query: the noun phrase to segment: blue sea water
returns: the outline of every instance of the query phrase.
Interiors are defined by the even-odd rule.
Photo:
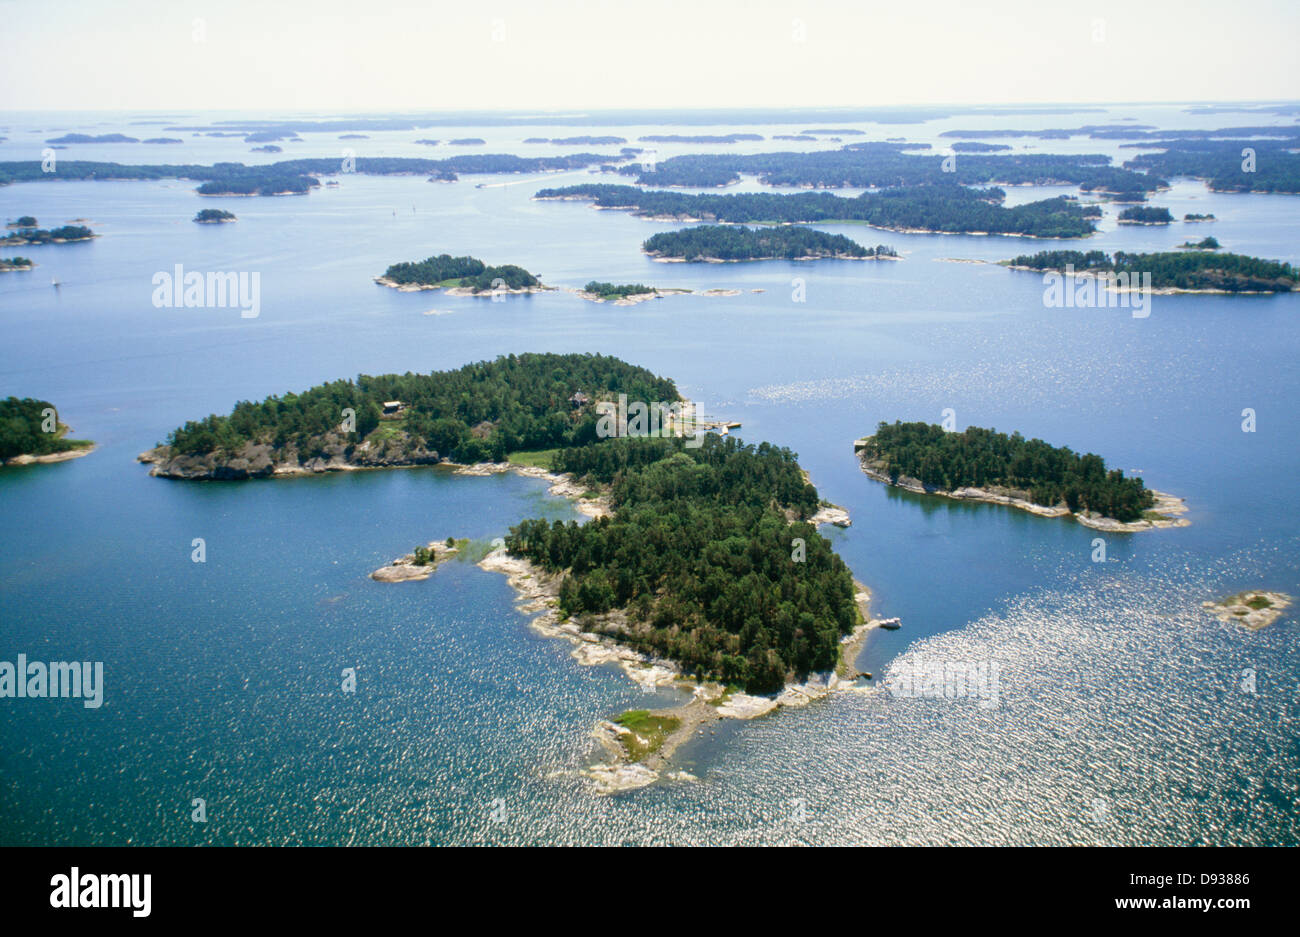
[[[36,215],[46,227],[84,217],[101,236],[90,243],[13,248],[40,266],[0,276],[0,393],[49,399],[95,453],[64,464],[0,469],[0,659],[103,660],[107,701],[98,711],[56,700],[0,700],[0,843],[1114,843],[1300,843],[1296,615],[1252,633],[1202,613],[1200,602],[1255,586],[1300,594],[1295,409],[1300,390],[1295,296],[1156,296],[1146,319],[1125,308],[1045,308],[1041,277],[947,258],[996,261],[1043,246],[1024,238],[892,234],[853,224],[826,229],[901,250],[900,263],[655,264],[637,250],[649,233],[676,228],[577,203],[531,201],[537,188],[597,178],[581,173],[463,178],[454,184],[350,175],[305,197],[202,200],[189,182],[46,182],[0,187],[0,216]],[[355,373],[442,369],[524,350],[607,352],[671,377],[709,412],[743,422],[742,437],[791,446],[825,498],[850,510],[853,527],[827,533],[884,615],[903,618],[901,631],[872,633],[859,665],[876,673],[933,659],[998,663],[1000,706],[856,693],[720,729],[682,750],[682,766],[695,777],[601,798],[583,777],[596,719],[675,697],[644,693],[612,668],[577,666],[565,645],[532,632],[502,577],[453,561],[425,582],[383,586],[367,573],[420,542],[451,535],[488,541],[525,516],[574,516],[539,480],[412,469],[233,484],[184,484],[152,478],[133,458],[186,419]],[[850,443],[886,418],[938,420],[947,408],[961,425],[995,426],[1092,452],[1189,501],[1191,527],[1121,536],[1003,508],[917,497],[861,475]],[[391,262],[447,251],[528,267],[550,284],[577,288],[590,279],[740,290],[740,296],[676,296],[632,307],[589,304],[566,292],[488,300],[386,290],[370,280]],[[1153,203],[1219,216],[1216,224],[1117,228],[1112,205],[1089,249],[1156,250],[1213,233],[1229,250],[1296,262],[1300,217],[1294,196],[1216,194],[1180,179]],[[155,308],[152,276],[175,268],[258,272],[261,311]],[[54,129],[131,133],[131,116],[0,115],[0,159],[29,159]],[[144,161],[246,159],[242,140],[206,138],[179,146],[72,146],[58,157]],[[531,153],[521,128],[440,129],[345,142],[362,155],[446,155],[409,142],[421,136],[491,138],[483,151]],[[1056,126],[1067,117],[964,118],[864,130],[926,142],[956,126]],[[1243,123],[1169,108],[1114,109],[1109,113],[1173,128]],[[1115,141],[1027,141],[1058,152],[1120,152]],[[284,156],[333,154],[341,142],[312,134]],[[193,212],[214,205],[235,211],[237,224],[195,226]],[[543,134],[664,132],[664,128],[573,128]],[[1009,189],[1015,202],[1072,190],[1054,187]],[[343,668],[356,668],[358,693],[340,693]],[[193,799],[206,801],[207,823],[191,822]],[[194,538],[204,539],[207,562],[191,563]],[[1257,431],[1242,432],[1244,409],[1256,411]]]

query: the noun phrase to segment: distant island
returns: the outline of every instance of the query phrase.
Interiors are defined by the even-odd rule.
[[[232,196],[260,196],[305,195],[312,189],[320,186],[319,180],[313,176],[277,169],[275,165],[264,167],[245,167],[234,163],[231,168],[213,180],[202,183],[196,190],[200,195],[213,197]]]
[[[461,146],[472,145],[483,145],[487,142],[481,138],[459,138],[450,140],[448,144]]]
[[[6,223],[6,228],[35,228],[39,225],[36,217],[28,215],[23,215],[12,221]]]
[[[237,220],[236,216],[232,213],[228,211],[216,209],[202,209],[196,214],[192,220],[197,223],[203,224],[224,223],[233,222]]]
[[[844,136],[848,135],[857,136],[865,135],[865,131],[859,129],[845,128],[834,128],[824,129],[810,129],[800,132],[804,135],[827,135]]]
[[[1162,225],[1171,223],[1175,220],[1167,208],[1148,206],[1134,206],[1121,211],[1116,222],[1122,224],[1145,225]]]
[[[1210,214],[1188,213],[1183,216],[1183,222],[1209,222],[1218,220],[1214,214]]]
[[[854,442],[864,474],[878,480],[920,493],[941,495],[960,500],[986,501],[1016,507],[1041,516],[1073,516],[1080,523],[1097,529],[1130,532],[1165,527],[1186,526],[1188,522],[1176,516],[1186,511],[1184,503],[1173,496],[1147,489],[1140,478],[1124,477],[1122,470],[1107,470],[1104,460],[1096,454],[1079,455],[1066,447],[1054,447],[1041,440],[972,426],[962,432],[945,431],[941,426],[925,423],[881,422],[873,435]]]
[[[1290,264],[1230,253],[1207,251],[1177,251],[1157,253],[1137,253],[1088,251],[1061,250],[1018,256],[1002,263],[1012,269],[1046,272],[1109,276],[1126,273],[1132,283],[1137,276],[1150,273],[1152,289],[1174,292],[1249,293],[1289,292],[1300,287],[1300,272]]]
[[[0,272],[22,271],[34,269],[35,263],[29,259],[19,256],[8,258],[0,258]]]
[[[1010,151],[1012,147],[1006,144],[993,144],[975,141],[963,141],[950,144],[952,151],[959,153],[989,153],[1003,151]]]
[[[46,139],[46,144],[95,144],[118,143],[137,143],[141,141],[137,138],[131,137],[118,133],[99,135],[90,135],[79,133],[68,133],[60,137]]]
[[[145,139],[141,142],[145,144],[161,145],[172,144],[179,144],[183,143],[183,139],[168,137],[156,137]]]
[[[528,354],[507,356],[444,373],[361,376],[319,385],[301,393],[269,398],[259,403],[239,402],[228,416],[213,415],[175,429],[163,443],[139,457],[153,466],[150,475],[188,480],[236,480],[357,469],[436,464],[445,460],[460,464],[503,460],[515,450],[543,450],[579,444],[597,438],[596,400],[624,393],[632,400],[672,402],[680,399],[673,383],[614,358],[597,355]],[[563,388],[557,386],[557,374],[563,374]]]
[[[472,256],[452,257],[446,253],[417,262],[402,262],[391,265],[376,281],[382,285],[409,291],[420,290],[445,289],[455,295],[474,295],[504,290],[511,292],[532,292],[546,289],[538,278],[523,268],[515,265],[490,266]]]
[[[643,243],[643,251],[653,258],[664,261],[709,262],[775,260],[855,259],[897,259],[894,249],[883,245],[867,248],[844,236],[803,227],[750,228],[736,225],[706,225],[672,232],[660,232]]]
[[[1017,234],[1045,238],[1071,238],[1088,236],[1096,231],[1092,218],[1101,212],[1099,206],[1084,206],[1064,196],[1005,208],[1005,192],[1000,189],[979,190],[954,184],[890,188],[849,198],[821,192],[782,194],[771,193],[693,194],[598,183],[538,190],[535,200],[591,200],[598,208],[628,210],[652,220],[711,221],[738,223],[862,223],[892,231],[923,233]]]
[[[625,138],[611,135],[601,136],[586,136],[581,135],[561,138],[552,138],[548,141],[544,139],[532,138],[531,142],[549,142],[554,145],[572,146],[577,145],[622,145],[628,142]]]
[[[56,408],[49,401],[11,397],[0,401],[0,464],[11,465],[58,462],[87,455],[95,447],[91,441],[65,438],[70,427],[58,421]]]
[[[747,141],[763,141],[763,136],[751,133],[733,133],[724,135],[681,135],[667,134],[647,135],[638,138],[638,142],[667,143],[718,144],[726,144]]]
[[[68,243],[89,240],[97,236],[90,228],[79,225],[65,225],[60,227],[48,230],[33,228],[20,228],[13,234],[0,238],[0,246],[12,246]]]
[[[250,151],[274,154],[283,152],[283,148],[275,144],[264,144],[264,145],[252,147]]]
[[[1201,250],[1217,250],[1221,248],[1221,244],[1213,236],[1205,238],[1198,242],[1187,241],[1177,247],[1182,249]]]

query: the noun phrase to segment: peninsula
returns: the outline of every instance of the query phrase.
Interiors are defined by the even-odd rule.
[[[0,401],[0,465],[19,465],[65,461],[87,455],[94,449],[92,441],[65,438],[70,428],[58,420],[56,407],[47,401],[12,396]]]

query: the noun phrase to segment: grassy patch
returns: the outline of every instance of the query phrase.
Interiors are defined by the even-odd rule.
[[[554,455],[559,452],[559,449],[548,449],[546,450],[522,451],[509,454],[508,461],[512,463],[525,466],[536,467],[551,471]]]
[[[668,736],[682,725],[679,718],[652,715],[648,710],[633,710],[624,713],[616,718],[614,722],[629,730],[631,734],[620,734],[619,739],[632,762],[639,762],[660,749]]]
[[[1260,595],[1254,595],[1243,603],[1253,610],[1259,610],[1272,607],[1272,603],[1265,597]]]

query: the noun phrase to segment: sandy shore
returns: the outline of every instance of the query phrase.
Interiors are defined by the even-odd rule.
[[[37,456],[28,454],[21,454],[4,460],[0,460],[0,464],[16,466],[35,464],[45,464],[62,462],[83,457],[94,451],[96,447],[92,445],[90,446]]]

